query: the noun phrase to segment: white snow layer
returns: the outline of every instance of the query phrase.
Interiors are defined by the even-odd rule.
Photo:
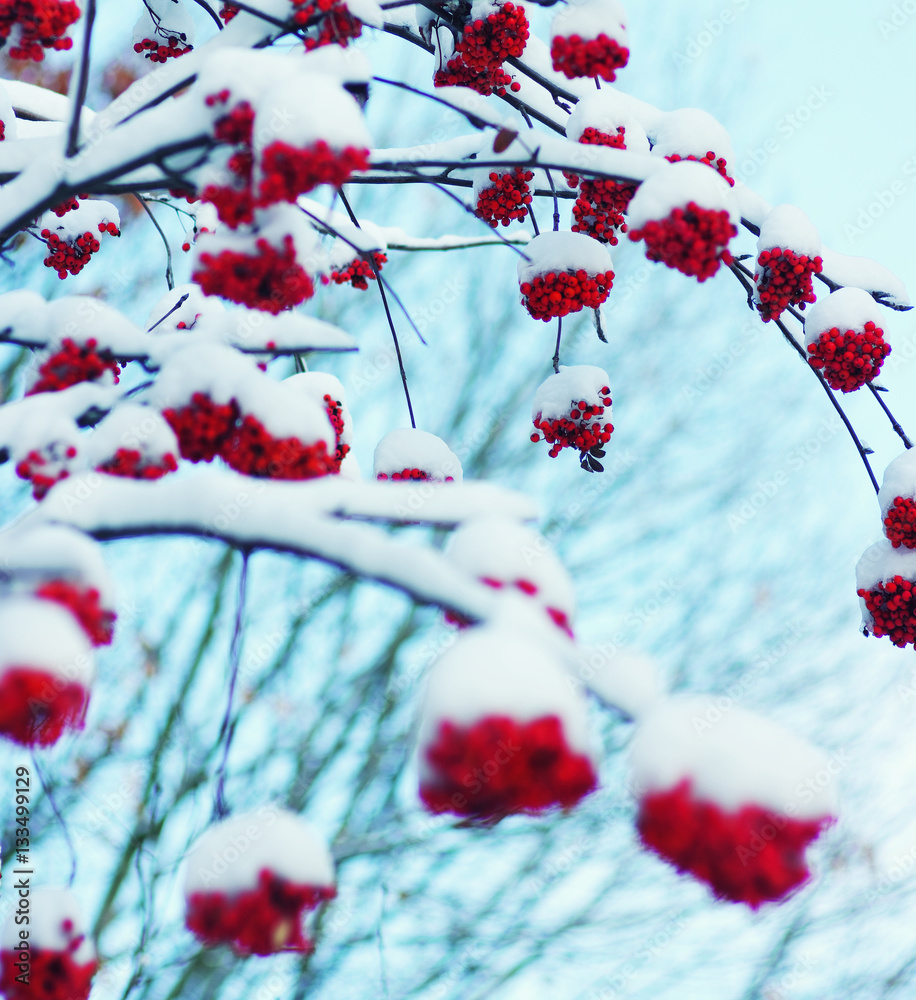
[[[862,332],[867,322],[873,322],[880,327],[880,308],[870,295],[860,288],[849,287],[839,289],[817,300],[806,315],[804,327],[806,342],[809,345],[817,340],[822,333],[836,328],[843,332],[850,330]]]
[[[100,240],[104,234],[99,231],[99,224],[114,223],[120,230],[120,218],[117,208],[110,202],[101,199],[79,200],[78,207],[59,217],[50,209],[42,215],[39,225],[40,230],[48,229],[66,242],[71,242],[88,232]]]
[[[374,477],[384,474],[389,476],[407,469],[418,469],[426,473],[433,482],[443,482],[448,478],[459,484],[462,480],[462,467],[459,459],[441,438],[428,432],[411,428],[400,428],[389,432],[378,442],[374,454]]]
[[[195,38],[195,29],[193,20],[188,10],[182,5],[171,0],[144,0],[144,10],[134,27],[131,41],[132,45],[147,39],[155,41],[160,45],[167,45],[169,37],[176,37],[179,41],[179,48],[183,48],[187,45],[193,45]]]
[[[878,494],[878,501],[883,519],[889,508],[897,497],[912,499],[916,498],[916,449],[907,449],[890,463],[885,471],[881,488]]]
[[[0,601],[0,676],[9,668],[19,667],[45,671],[88,688],[91,684],[95,672],[91,645],[83,629],[67,609],[55,602],[29,597],[11,597]]]
[[[860,558],[856,566],[856,589],[871,590],[899,575],[905,580],[916,581],[916,551],[905,547],[895,548],[887,538],[881,540],[868,547]],[[860,598],[860,603],[866,623],[871,623],[872,619]]]
[[[782,204],[773,208],[767,215],[761,226],[757,244],[758,253],[775,248],[789,249],[800,255],[804,255],[812,259],[821,253],[821,240],[817,229],[803,210],[791,204]]]
[[[10,95],[4,81],[0,83],[0,120],[4,127],[4,141],[11,142],[16,140],[18,136],[18,126]]]
[[[571,620],[575,611],[575,593],[571,578],[545,538],[533,529],[506,518],[484,517],[469,521],[452,534],[445,552],[451,563],[475,578],[497,580],[511,587],[520,582],[536,585],[536,593],[527,596],[543,608],[553,608],[566,613]]]
[[[187,859],[184,887],[186,897],[198,892],[240,893],[258,886],[260,872],[266,869],[298,886],[329,887],[334,885],[334,864],[327,844],[319,832],[305,818],[271,804],[255,811],[230,817],[212,825],[195,842]]]
[[[82,454],[88,466],[93,468],[113,457],[119,449],[137,450],[143,459],[159,460],[169,453],[177,460],[179,453],[178,442],[171,428],[159,412],[152,407],[125,401],[113,409],[85,439]]]
[[[560,371],[548,377],[536,390],[532,406],[532,418],[535,422],[543,418],[551,420],[569,416],[571,406],[583,401],[591,405],[597,404],[602,405],[602,389],[609,386],[608,374],[598,366],[582,365],[560,367]],[[610,421],[611,407],[606,407],[602,419],[603,424]]]
[[[0,533],[0,577],[11,576],[15,584],[18,580],[31,589],[41,583],[51,580],[63,580],[85,587],[98,589],[102,606],[111,610],[114,605],[114,590],[99,544],[82,532],[68,526],[47,524],[29,528],[14,526]]]
[[[657,703],[664,693],[655,659],[635,651],[600,645],[580,648],[574,674],[580,681],[602,701],[638,721]]]
[[[678,155],[684,158],[691,155],[701,158],[711,151],[719,158],[725,158],[729,174],[734,166],[734,154],[729,134],[722,124],[707,112],[694,108],[684,108],[662,114],[656,126],[653,155],[661,156]]]
[[[171,355],[164,365],[149,394],[150,401],[160,409],[177,408],[188,404],[195,392],[206,393],[215,403],[226,404],[235,399],[243,415],[256,416],[275,438],[297,437],[304,442],[325,441],[333,451],[334,433],[325,409],[309,398],[274,380],[260,370],[254,362],[233,348],[212,344],[195,344]]]
[[[732,223],[737,226],[741,219],[729,184],[714,170],[708,166],[692,161],[682,160],[667,165],[648,178],[640,185],[629,206],[628,217],[630,229],[638,229],[650,221],[661,221],[667,218],[673,209],[686,207],[689,202],[695,202],[698,206],[713,211],[727,211]]]
[[[89,939],[81,908],[75,896],[67,889],[61,888],[42,887],[31,889],[29,899],[29,922],[26,926],[30,948],[68,953],[77,964],[85,965],[95,960],[96,954],[94,947]],[[23,926],[15,923],[15,913],[11,912],[4,923],[0,938],[0,950],[16,952]],[[70,952],[70,942],[81,935],[85,935],[77,950]],[[64,926],[69,922],[69,930]]]
[[[616,0],[582,0],[582,2],[561,5],[558,12],[553,19],[550,32],[551,39],[558,36],[568,37],[577,36],[584,40],[592,40],[604,35],[615,41],[622,47],[628,47],[627,18],[623,5]]]
[[[337,377],[329,373],[313,371],[300,373],[284,379],[282,384],[303,394],[322,407],[327,407],[323,396],[328,395],[332,402],[340,403],[343,428],[340,438],[342,444],[352,444],[353,433],[352,416],[347,405],[344,387]]]
[[[648,139],[643,125],[633,112],[630,102],[614,88],[604,88],[578,100],[566,124],[566,135],[569,140],[578,141],[586,128],[591,127],[611,135],[616,134],[618,128],[624,127],[625,148],[632,153],[649,154],[650,150]]]
[[[672,790],[683,779],[690,779],[696,799],[712,801],[731,813],[749,804],[805,820],[837,815],[837,775],[840,764],[792,732],[735,704],[729,697],[691,696],[663,700],[642,719],[631,745],[631,759],[637,793]]]
[[[568,232],[543,232],[528,243],[525,251],[529,259],[520,258],[517,267],[520,283],[531,282],[533,278],[553,272],[585,270],[589,276],[614,270],[610,253],[601,243],[583,234]]]
[[[427,762],[424,750],[436,741],[442,723],[448,721],[460,726],[470,726],[488,716],[504,714],[523,724],[549,715],[560,718],[569,749],[595,760],[589,733],[587,702],[575,686],[570,684],[564,667],[538,642],[522,633],[494,626],[481,626],[465,631],[431,668],[427,678],[421,710],[418,743],[421,781],[435,780],[436,775]]]

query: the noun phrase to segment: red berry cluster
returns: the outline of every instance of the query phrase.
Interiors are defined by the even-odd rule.
[[[5,123],[0,119],[0,141],[5,140]]]
[[[820,274],[823,268],[822,257],[810,258],[806,255],[796,254],[793,250],[776,247],[761,252],[757,259],[761,269],[755,276],[758,300],[757,309],[765,322],[779,317],[788,306],[797,306],[802,310],[816,299],[812,282],[813,275]]]
[[[554,70],[562,73],[569,79],[581,77],[598,77],[612,83],[616,78],[616,72],[627,65],[630,53],[628,48],[620,45],[613,39],[602,33],[596,39],[584,40],[578,34],[567,37],[558,35],[552,39],[551,54]]]
[[[46,455],[40,450],[32,450],[21,460],[16,464],[16,473],[19,478],[31,482],[33,498],[37,500],[43,499],[55,484],[69,476],[69,471],[63,466],[59,457],[54,454]],[[66,459],[73,459],[77,453],[75,448],[71,446],[65,450]],[[56,451],[52,445],[51,452]]]
[[[247,101],[241,101],[214,123],[214,135],[217,140],[237,147],[228,160],[226,165],[234,180],[232,184],[225,185],[207,184],[199,195],[203,201],[213,204],[221,221],[234,228],[243,223],[253,222],[254,202],[252,187],[253,165],[252,136],[255,111]],[[205,104],[209,107],[227,103],[230,97],[230,91],[225,89],[218,93],[206,97]]]
[[[59,391],[81,382],[99,380],[107,370],[113,373],[115,383],[119,382],[120,367],[108,349],[97,350],[98,345],[95,338],[90,338],[82,345],[77,345],[71,338],[65,338],[62,343],[60,349],[40,366],[38,380],[27,390],[26,395],[52,391]]]
[[[501,66],[508,57],[520,57],[524,51],[529,33],[529,25],[524,10],[509,0],[484,18],[479,18],[465,25],[461,36],[456,39],[454,53],[445,66],[437,71],[434,77],[434,86],[467,86],[485,96],[495,93],[499,96],[505,96],[507,86],[513,92],[520,91],[520,85]]]
[[[886,537],[890,540],[894,548],[902,546],[911,549],[916,549],[916,501],[911,498],[906,498],[898,496],[894,500],[883,520]]]
[[[65,201],[60,204],[53,209],[54,214],[59,218],[62,217],[69,212],[79,208],[79,202],[76,198],[71,196]]]
[[[293,17],[293,22],[304,28],[317,26],[317,35],[310,35],[305,38],[305,47],[308,52],[319,47],[334,43],[345,47],[350,39],[361,36],[362,22],[351,14],[343,0],[294,0],[297,9]]]
[[[333,471],[338,472],[342,462],[350,450],[350,445],[342,442],[342,437],[344,429],[343,408],[341,401],[333,399],[329,394],[325,394],[323,398],[328,416],[335,433],[335,452],[333,458],[336,467]]]
[[[571,228],[573,232],[582,233],[615,246],[619,241],[615,230],[628,231],[623,215],[636,191],[637,184],[604,179],[592,179],[581,182],[579,195],[573,208],[574,223]],[[619,126],[614,135],[591,127],[586,128],[579,139],[579,143],[625,149],[625,127]],[[564,172],[568,184],[572,187],[579,186],[579,176],[568,172]]]
[[[794,819],[748,803],[734,812],[727,812],[716,803],[693,798],[690,780],[683,780],[672,790],[647,794],[640,804],[637,827],[644,845],[675,865],[679,872],[688,872],[710,885],[717,897],[746,904],[755,910],[764,902],[779,900],[807,881],[810,875],[804,857],[804,850],[830,822],[829,818],[806,820]]]
[[[46,242],[50,255],[44,259],[44,265],[55,269],[61,279],[65,279],[68,274],[77,275],[89,261],[93,253],[99,251],[100,243],[93,233],[88,231],[75,238],[63,239],[57,234],[48,229],[42,229],[41,236]],[[99,223],[99,232],[119,236],[120,232],[114,223]]]
[[[258,194],[258,204],[267,205],[282,201],[295,202],[298,196],[308,192],[322,184],[330,184],[338,188],[348,180],[354,171],[366,170],[368,166],[368,150],[349,146],[335,152],[324,140],[319,140],[306,149],[300,149],[278,140],[266,147],[262,155],[260,164],[262,177]]]
[[[425,471],[417,468],[405,468],[402,470],[391,474],[381,473],[377,474],[377,481],[386,481],[390,479],[392,481],[427,481],[438,482],[436,478]],[[446,476],[444,482],[454,482],[453,477]]]
[[[703,163],[713,168],[727,181],[730,186],[734,187],[736,181],[727,173],[727,161],[721,157],[717,157],[713,151],[707,151],[701,158],[691,154],[685,157],[675,153],[665,157],[666,160],[673,163],[684,160]]]
[[[195,892],[187,900],[186,925],[208,947],[227,943],[238,956],[268,955],[284,951],[307,953],[314,949],[312,942],[303,935],[302,924],[303,915],[323,902],[334,898],[336,891],[333,887],[318,887],[293,883],[266,868],[259,872],[258,887],[228,895],[221,892]]]
[[[50,746],[57,742],[66,729],[78,730],[83,728],[90,695],[81,684],[67,680],[51,672],[14,666],[5,670],[0,678],[0,734],[24,746]],[[37,994],[28,992],[19,995],[31,999]],[[4,982],[4,989],[9,990],[9,984]],[[60,995],[69,998],[72,994],[66,993]],[[14,995],[4,991],[4,997]]]
[[[507,227],[511,221],[523,221],[527,215],[532,198],[528,184],[534,177],[533,172],[519,167],[501,173],[496,171],[490,172],[489,178],[491,185],[482,190],[478,197],[475,215],[488,222],[491,227],[496,228],[500,223]]]
[[[100,591],[93,587],[80,587],[64,580],[52,580],[41,585],[35,592],[36,597],[57,603],[67,608],[79,622],[94,646],[108,645],[112,642],[115,613],[102,607]]]
[[[533,422],[537,431],[531,434],[532,443],[543,439],[551,445],[549,457],[557,457],[563,448],[575,448],[584,456],[588,453],[603,457],[602,447],[609,441],[614,429],[612,424],[602,422],[601,417],[612,402],[609,387],[601,388],[601,402],[590,403],[584,400],[571,401],[569,416],[552,419],[538,419]]]
[[[360,256],[351,261],[345,268],[338,270],[332,270],[330,276],[323,278],[324,283],[344,284],[350,282],[355,289],[368,290],[368,280],[376,280],[375,272],[367,260]],[[379,272],[388,259],[386,255],[379,251],[372,251],[371,255]]]
[[[629,231],[630,240],[646,240],[648,260],[660,261],[688,276],[695,276],[701,283],[716,273],[724,256],[729,240],[738,233],[726,210],[706,210],[692,201],[684,208],[675,208],[666,219],[648,221],[642,228]]]
[[[533,318],[547,321],[556,317],[562,317],[585,308],[597,308],[606,300],[613,285],[614,271],[609,271],[591,276],[583,269],[576,271],[554,271],[534,277],[530,282],[523,282],[520,287],[523,302]]]
[[[183,32],[176,35],[168,35],[164,41],[145,38],[134,44],[134,51],[143,54],[146,59],[155,63],[164,63],[170,58],[176,58],[192,51],[193,46],[186,43],[187,37]]]
[[[255,477],[285,480],[304,480],[323,476],[339,471],[339,462],[335,461],[334,453],[328,455],[327,444],[321,440],[308,444],[295,437],[279,439],[272,436],[259,420],[251,415],[245,415],[220,447],[220,455],[230,467],[243,474]]]
[[[170,408],[164,410],[163,415],[177,437],[181,457],[193,462],[210,461],[218,455],[234,429],[239,416],[239,409],[234,400],[226,404],[215,403],[206,393],[194,392],[189,404],[178,409]]]
[[[4,47],[17,24],[20,30],[17,44],[10,46],[7,54],[13,59],[29,59],[39,62],[44,59],[44,49],[67,50],[72,47],[72,39],[63,36],[67,28],[78,20],[81,10],[73,0],[0,0],[0,48]]]
[[[442,722],[435,743],[426,749],[426,758],[436,777],[420,786],[420,797],[430,811],[494,820],[516,813],[538,814],[557,805],[568,810],[596,787],[597,779],[589,757],[573,752],[567,742],[560,719],[553,714],[524,723],[506,716],[490,715],[469,726],[460,726],[448,721]]]
[[[112,457],[99,465],[96,471],[114,476],[138,479],[155,480],[177,469],[177,461],[175,456],[170,453],[163,454],[158,462],[143,456],[138,449],[119,448]]]
[[[851,330],[843,332],[836,328],[823,332],[808,348],[810,365],[817,369],[822,369],[825,380],[832,389],[846,393],[858,389],[878,376],[884,360],[892,349],[883,339],[883,330],[869,320],[862,332]]]
[[[29,984],[25,985],[19,977],[19,954],[13,951],[5,951],[1,953],[0,989],[7,1000],[35,1000],[39,997],[43,1000],[88,1000],[94,975],[99,964],[94,960],[82,965],[76,963],[73,954],[83,942],[83,935],[78,935],[70,943],[66,952],[31,947],[29,962]]]
[[[916,646],[916,584],[896,574],[892,580],[879,584],[872,590],[858,589],[857,593],[864,601],[874,621],[866,630],[877,637],[888,636],[893,644],[901,648],[909,644]]]
[[[220,18],[227,24],[239,13],[240,8],[230,2],[224,2],[219,12]]]
[[[230,250],[223,250],[219,254],[201,253],[200,268],[191,276],[206,295],[216,294],[243,305],[276,314],[313,296],[314,286],[311,278],[297,261],[292,236],[285,235],[282,252],[262,237],[256,241],[257,254],[253,256]]]

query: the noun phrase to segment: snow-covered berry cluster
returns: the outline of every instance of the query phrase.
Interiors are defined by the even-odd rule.
[[[44,49],[67,50],[72,47],[72,39],[65,37],[65,31],[80,18],[80,9],[74,0],[5,0],[0,6],[0,47],[4,47],[13,38],[7,52],[8,56],[15,59],[28,59],[39,62],[44,59]]]
[[[10,915],[3,929],[0,951],[0,993],[9,1000],[88,1000],[98,963],[95,951],[86,935],[78,905],[68,889],[32,888],[30,898],[27,962],[22,961],[22,925],[14,924],[15,914]]]
[[[590,179],[579,182],[578,175],[567,173],[566,178],[571,187],[579,186],[579,195],[573,207],[573,232],[582,233],[616,246],[618,242],[617,231],[625,233],[628,227],[623,217],[637,188],[637,184],[606,179]],[[590,126],[582,132],[578,141],[584,144],[626,149],[625,126],[619,126],[612,135]]]
[[[916,549],[916,500],[910,497],[897,496],[893,500],[883,519],[885,534],[895,549],[903,546],[910,549]]]
[[[777,319],[788,306],[797,306],[802,310],[816,299],[813,289],[812,277],[823,271],[823,262],[820,256],[812,258],[788,248],[777,247],[761,251],[756,261],[760,269],[755,275],[757,308],[764,322]]]
[[[51,488],[58,482],[69,477],[71,464],[77,453],[76,447],[71,444],[62,445],[57,442],[52,442],[42,448],[31,450],[16,463],[15,470],[18,477],[31,483],[33,496],[37,500],[43,499]]]
[[[40,235],[46,242],[49,253],[43,262],[45,266],[55,269],[62,280],[69,274],[74,275],[78,274],[100,248],[100,240],[89,230],[78,235],[62,238],[59,234],[43,228]],[[99,233],[119,236],[120,232],[115,223],[99,223]]]
[[[162,457],[161,462],[149,461],[138,449],[130,448],[119,448],[112,457],[104,461],[96,467],[96,471],[115,476],[136,479],[155,480],[177,469],[177,461],[174,455],[168,454]]]
[[[821,370],[829,386],[836,391],[851,392],[874,380],[879,374],[884,360],[892,350],[883,337],[883,330],[869,320],[861,331],[850,329],[843,331],[836,327],[825,331],[818,336],[817,340],[808,345],[809,363],[812,367]]]
[[[428,432],[412,428],[401,428],[389,432],[381,439],[376,447],[373,460],[374,475],[377,481],[405,481],[439,483],[460,482],[462,478],[462,467],[459,459],[442,439]]]
[[[538,275],[520,285],[522,301],[533,318],[546,321],[588,308],[597,308],[606,300],[613,285],[614,272],[610,270],[590,275],[583,268],[576,271],[550,271],[543,275]]]
[[[231,434],[238,420],[239,412],[237,404],[233,401],[224,404],[216,403],[204,392],[195,392],[187,405],[175,408],[170,407],[163,410],[163,415],[177,437],[181,456],[192,462],[211,461],[218,455]]]
[[[230,467],[243,474],[256,477],[289,480],[304,480],[323,476],[339,471],[339,464],[325,441],[304,442],[297,437],[275,438],[257,417],[249,414],[243,417],[220,447],[220,455]]]
[[[725,157],[717,156],[715,152],[711,150],[706,152],[701,156],[690,154],[683,156],[677,153],[673,153],[666,155],[665,159],[672,163],[680,162],[684,160],[701,163],[713,168],[723,177],[732,188],[735,184],[735,180],[729,175],[728,170],[727,161]]]
[[[564,367],[540,386],[535,396],[532,413],[533,424],[536,429],[531,435],[532,442],[544,440],[551,445],[549,456],[556,457],[564,447],[575,449],[580,453],[580,465],[587,471],[604,471],[600,461],[614,428],[609,420],[612,401],[605,371],[593,366]]]
[[[528,213],[528,207],[532,201],[529,185],[534,176],[532,171],[519,167],[515,167],[504,171],[491,170],[488,175],[489,184],[478,193],[475,214],[495,229],[499,224],[507,226],[513,221],[523,221]]]
[[[98,587],[78,584],[67,580],[55,579],[41,584],[35,591],[36,597],[57,603],[67,608],[82,627],[93,646],[109,645],[112,641],[114,624],[116,616],[113,611],[103,606],[101,594]]]
[[[330,275],[323,278],[324,283],[332,282],[339,285],[349,283],[356,289],[367,290],[369,280],[376,280],[376,272],[363,255],[353,259],[345,267],[332,269]],[[376,268],[380,271],[388,259],[386,255],[379,251],[371,251],[371,256]]]
[[[641,801],[636,825],[643,844],[669,861],[681,872],[689,872],[709,884],[717,897],[746,904],[755,909],[765,902],[782,899],[811,877],[803,856],[805,848],[817,838],[829,821],[824,819],[794,819],[749,803],[734,811],[725,810],[716,803],[696,798],[689,780],[684,780],[673,789],[649,793]]]
[[[893,644],[902,648],[909,644],[916,646],[916,582],[897,574],[890,579],[876,584],[870,588],[859,587],[857,593],[864,603],[871,620],[866,631],[877,637],[888,636]]]
[[[134,43],[134,51],[150,61],[156,63],[164,63],[171,58],[176,58],[192,51],[193,46],[188,43],[186,35],[182,33],[178,35],[170,35],[166,38],[158,39],[144,38]]]
[[[274,141],[263,150],[260,162],[261,179],[258,189],[258,204],[267,205],[282,201],[294,202],[299,196],[312,190],[322,184],[329,184],[339,188],[346,182],[355,171],[365,170],[368,166],[368,150],[347,145],[340,149],[334,149],[322,138],[305,148],[299,148],[281,140]]]
[[[454,53],[434,75],[434,86],[466,86],[485,96],[492,94],[504,96],[507,88],[516,93],[521,87],[503,67],[502,63],[509,57],[519,58],[524,51],[529,33],[529,23],[522,7],[508,0],[504,3],[493,2],[491,12],[484,17],[478,17],[464,25],[461,35],[454,41]]]
[[[224,176],[221,184],[213,181],[204,184],[200,193],[200,199],[215,206],[218,218],[232,228],[253,221],[254,199],[252,187],[253,167],[252,136],[255,112],[250,102],[240,100],[215,120],[213,128],[214,136],[218,141],[234,147],[225,158],[225,167],[228,178]],[[209,95],[205,99],[206,106],[211,108],[227,104],[231,96],[229,90],[225,89],[218,93]]]
[[[646,255],[649,260],[662,262],[686,275],[696,277],[701,283],[716,274],[723,259],[729,242],[737,233],[737,228],[732,222],[728,210],[706,209],[691,200],[685,207],[675,207],[665,219],[648,221],[628,232],[632,241],[643,240],[646,244]]]
[[[71,211],[77,210],[80,206],[80,202],[77,198],[70,196],[68,199],[52,209],[54,215],[59,218]]]
[[[326,844],[308,822],[296,814],[273,807],[263,807],[255,812],[226,819],[210,827],[191,848],[185,880],[186,925],[206,946],[229,945],[238,956],[267,955],[283,952],[311,952],[314,946],[303,930],[303,915],[336,896],[333,861]],[[213,865],[213,858],[224,858],[227,848],[239,855],[236,861],[219,869]],[[238,853],[233,846],[243,840],[249,847]]]
[[[201,251],[193,278],[207,295],[219,295],[246,306],[276,314],[314,296],[314,285],[311,277],[298,262],[293,237],[286,234],[279,249],[263,236],[255,241],[255,254],[226,249],[214,253]]]
[[[26,392],[26,396],[44,392],[55,392],[84,381],[99,381],[107,371],[112,373],[114,384],[119,381],[120,366],[108,349],[98,349],[98,342],[93,338],[89,338],[82,345],[69,338],[64,338],[57,350],[40,365],[38,378]]]
[[[551,45],[551,56],[554,70],[562,73],[569,79],[584,77],[598,77],[612,83],[616,78],[617,71],[627,65],[630,53],[628,48],[619,44],[616,40],[601,33],[597,38],[585,39],[578,35],[566,37],[559,35],[553,37]]]
[[[308,52],[319,47],[335,43],[345,47],[351,39],[361,36],[363,22],[351,13],[344,0],[294,0],[295,10],[293,22],[304,28],[308,27],[311,33],[305,35],[305,47]]]

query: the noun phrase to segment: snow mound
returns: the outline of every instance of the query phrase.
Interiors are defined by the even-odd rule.
[[[84,966],[96,958],[95,949],[88,937],[82,910],[76,898],[69,890],[62,888],[41,887],[31,889],[29,897],[29,922],[27,926],[29,945],[35,949],[63,952],[70,952],[73,961]],[[16,951],[22,927],[16,924],[14,912],[9,914],[0,933],[0,951]],[[71,951],[71,943],[82,936],[82,940],[76,949]]]
[[[191,283],[176,286],[162,297],[151,310],[146,325],[147,332],[154,332],[156,336],[195,328],[197,321],[205,316],[223,314],[226,310],[224,304],[217,299],[204,295],[199,286]]]
[[[375,449],[373,465],[375,478],[384,475],[389,477],[406,469],[417,469],[426,474],[430,481],[444,482],[450,479],[455,482],[462,482],[462,467],[459,459],[442,439],[428,432],[410,428],[400,428],[389,432],[381,439]]]
[[[176,460],[180,452],[178,442],[171,428],[159,412],[150,406],[127,402],[120,404],[109,413],[86,438],[83,450],[83,457],[88,466],[93,468],[113,457],[121,449],[139,451],[142,460],[158,460],[170,453]]]
[[[649,142],[642,124],[633,112],[632,102],[611,87],[588,94],[577,103],[566,123],[566,136],[573,141],[578,141],[585,129],[591,127],[613,136],[621,126],[625,129],[625,148],[630,152],[648,155],[650,151]]]
[[[694,161],[681,160],[667,165],[653,174],[640,184],[628,208],[628,220],[631,229],[641,229],[648,221],[661,221],[667,218],[674,208],[685,208],[690,201],[710,211],[728,211],[731,222],[738,227],[741,219],[729,184],[714,169]]]
[[[325,395],[329,395],[332,403],[339,403],[341,407],[340,416],[344,424],[340,437],[340,444],[352,445],[352,417],[347,405],[344,386],[337,377],[329,373],[319,372],[304,372],[286,378],[282,384],[306,396],[322,407],[326,407]]]
[[[805,319],[804,329],[807,346],[814,343],[822,333],[836,328],[843,332],[850,330],[860,332],[864,330],[866,323],[873,322],[880,327],[879,306],[867,292],[858,288],[841,288],[818,300],[811,308]]]
[[[664,694],[664,688],[658,673],[656,661],[650,657],[635,651],[602,646],[580,647],[575,674],[600,700],[639,721],[657,704]]]
[[[596,403],[601,404],[604,395],[601,390],[610,385],[607,373],[597,366],[583,365],[575,366],[560,366],[560,371],[548,377],[536,390],[532,406],[532,419],[536,424],[542,419],[552,420],[569,416],[571,403],[583,400],[591,404]],[[609,420],[611,415],[611,407],[606,407],[602,419]]]
[[[112,223],[120,230],[120,217],[117,208],[110,202],[100,199],[80,200],[78,206],[59,218],[53,211],[47,211],[42,215],[39,225],[40,230],[47,230],[58,235],[64,241],[72,241],[89,231],[98,240],[100,233],[99,225]]]
[[[324,838],[310,823],[298,815],[275,806],[263,806],[256,811],[230,817],[210,826],[193,845],[187,859],[184,887],[186,897],[198,892],[237,893],[257,887],[261,870],[267,869],[296,885],[318,887],[333,886],[335,877],[333,859]]]
[[[562,5],[552,21],[550,33],[551,39],[558,36],[569,37],[576,36],[586,41],[592,40],[604,35],[616,42],[620,47],[628,47],[627,17],[623,5],[616,0],[583,0],[581,2]]]
[[[796,253],[813,259],[821,253],[821,240],[817,229],[803,210],[791,204],[782,204],[773,208],[767,215],[761,226],[757,244],[758,253],[775,248],[790,249]]]
[[[908,449],[892,461],[886,468],[881,488],[878,494],[878,501],[883,518],[897,497],[912,499],[916,498],[916,450]]]
[[[693,156],[701,158],[711,151],[715,153],[717,158],[724,158],[729,168],[734,166],[734,154],[729,134],[717,119],[705,111],[694,108],[685,108],[662,114],[656,123],[655,132],[655,141],[652,151],[653,155],[663,156],[678,155],[682,157]]]
[[[589,276],[613,271],[613,263],[610,253],[602,244],[586,235],[568,232],[546,232],[540,234],[527,244],[525,251],[529,260],[520,257],[517,268],[520,283],[530,282],[536,277],[559,271],[586,271]]]
[[[890,540],[882,539],[866,549],[856,565],[856,589],[871,590],[899,575],[905,579],[916,581],[916,550],[905,548],[894,548]],[[865,607],[864,601],[860,598],[860,605],[863,611],[863,621],[871,624],[872,618]]]
[[[95,672],[91,646],[83,630],[68,609],[53,602],[27,597],[11,597],[0,602],[0,676],[8,669],[18,667],[44,671],[87,688],[91,685]]]

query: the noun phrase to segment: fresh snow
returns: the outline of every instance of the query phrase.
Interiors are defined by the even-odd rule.
[[[91,685],[95,672],[91,645],[84,631],[69,610],[56,602],[23,596],[16,596],[0,600],[0,675],[10,668],[18,667],[44,671],[87,688]]]
[[[121,402],[83,439],[82,456],[87,467],[94,468],[114,456],[120,448],[138,451],[145,460],[159,460],[169,453],[177,460],[179,455],[178,442],[171,428],[159,412],[152,407],[130,402]]]
[[[618,128],[622,126],[625,130],[624,137],[627,151],[647,155],[650,151],[648,139],[643,125],[633,112],[631,102],[613,88],[604,88],[578,100],[566,124],[566,134],[568,139],[578,142],[586,128],[591,127],[611,135],[616,134]]]
[[[613,270],[613,263],[610,253],[602,244],[587,235],[569,232],[543,232],[529,242],[526,248],[527,260],[519,259],[517,269],[520,283],[531,282],[535,277],[545,275],[551,272],[584,270],[591,276]]]
[[[656,661],[650,657],[635,651],[599,645],[579,648],[578,660],[572,671],[573,675],[603,702],[633,719],[639,721],[653,708],[664,694],[664,689],[659,676]]]
[[[896,497],[916,499],[916,449],[907,449],[890,463],[886,468],[881,488],[878,494],[878,501],[883,519]]]
[[[676,697],[659,702],[642,720],[631,744],[631,761],[637,794],[671,790],[684,779],[690,779],[696,799],[714,802],[731,813],[749,804],[802,820],[837,816],[838,802],[836,772],[828,756],[791,731],[736,704],[732,698],[709,696]]]
[[[186,898],[197,892],[222,892],[230,895],[256,888],[259,882],[259,873],[266,869],[298,886],[329,887],[334,885],[334,864],[327,843],[318,831],[303,817],[271,804],[252,812],[229,817],[210,826],[196,841],[187,857],[184,886]]]
[[[616,0],[580,0],[580,2],[561,5],[551,24],[550,34],[551,38],[559,36],[568,37],[577,36],[585,40],[592,40],[604,35],[613,40],[623,47],[628,47],[627,18],[623,5]]]
[[[418,469],[426,473],[433,482],[444,482],[449,476],[456,483],[462,482],[462,467],[459,459],[442,439],[426,431],[410,428],[400,428],[389,432],[378,442],[374,454],[374,476],[384,474],[389,476],[407,469]]]
[[[667,164],[641,184],[630,203],[628,210],[628,220],[631,229],[638,229],[650,221],[661,221],[667,218],[674,208],[684,208],[691,201],[703,208],[713,211],[727,211],[733,224],[737,226],[741,220],[729,184],[712,167],[692,161],[683,160],[678,162]]]
[[[532,406],[532,419],[537,422],[542,418],[551,420],[569,416],[571,405],[585,399],[586,403],[603,405],[601,389],[610,385],[607,373],[597,366],[583,365],[575,366],[560,366],[560,371],[548,377],[536,390]],[[610,420],[611,408],[606,406],[604,416],[606,422]]]
[[[782,204],[773,208],[766,216],[761,226],[757,244],[757,254],[774,248],[789,249],[800,255],[804,255],[812,259],[821,254],[821,240],[817,229],[803,210],[791,204]]]
[[[713,116],[702,110],[694,108],[684,108],[662,114],[656,125],[654,144],[652,151],[653,155],[665,157],[674,154],[684,157],[691,155],[701,158],[709,151],[726,160],[726,168],[730,174],[734,169],[735,159],[731,141],[728,132]]]
[[[847,286],[818,299],[810,309],[805,318],[804,331],[807,346],[813,343],[825,332],[836,328],[843,332],[852,330],[862,332],[867,322],[874,322],[877,326],[881,326],[880,308],[870,295],[862,289]]]

